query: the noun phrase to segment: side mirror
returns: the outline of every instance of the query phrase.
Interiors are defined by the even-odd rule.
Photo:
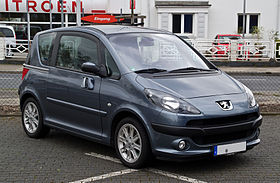
[[[106,67],[104,65],[98,66],[95,64],[90,62],[86,62],[82,64],[81,69],[82,71],[92,73],[97,75],[101,77],[106,77],[108,76]]]

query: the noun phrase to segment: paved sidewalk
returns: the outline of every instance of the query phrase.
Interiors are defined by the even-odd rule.
[[[3,71],[22,71],[22,65],[18,65],[4,64],[0,64],[0,72]]]

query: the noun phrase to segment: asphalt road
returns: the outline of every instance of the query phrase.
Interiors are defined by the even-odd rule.
[[[261,144],[246,153],[212,159],[207,159],[183,162],[170,162],[159,160],[153,161],[148,168],[141,170],[131,170],[116,161],[114,149],[89,141],[68,135],[62,132],[54,130],[44,139],[32,139],[27,137],[24,132],[21,125],[20,118],[0,118],[0,182],[6,183],[15,182],[69,182],[83,180],[86,182],[132,182],[147,182],[151,183],[174,182],[200,182],[198,181],[210,182],[280,182],[280,133],[279,116],[264,116],[263,124],[261,127]]]
[[[251,75],[239,73],[235,73],[231,75],[238,80],[243,83],[253,91],[258,102],[263,103],[267,102],[272,103],[279,103],[280,99],[280,75],[271,75],[267,74],[259,75]],[[1,104],[12,105],[17,105],[18,103],[18,96],[17,91],[19,86],[21,82],[21,74],[0,73],[0,106]]]
[[[272,75],[248,75],[236,74],[232,74],[233,77],[244,84],[248,87],[253,91],[258,92],[264,91],[265,92],[280,92],[280,75],[276,76]]]
[[[280,75],[276,76],[272,75],[244,75],[240,73],[235,73],[237,74],[232,74],[232,76],[247,86],[253,91],[275,91],[279,92],[280,90]],[[14,74],[0,73],[0,89],[18,88],[21,82],[21,74]]]

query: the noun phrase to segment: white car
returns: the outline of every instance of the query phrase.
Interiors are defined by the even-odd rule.
[[[5,56],[11,56],[12,54],[12,48],[16,47],[16,35],[13,27],[12,26],[0,25],[0,37],[4,37],[6,44],[6,48],[8,48],[6,52],[7,55]]]

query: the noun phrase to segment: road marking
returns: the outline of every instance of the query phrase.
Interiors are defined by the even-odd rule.
[[[123,175],[139,171],[140,170],[132,169],[127,169],[119,171],[118,171],[105,174],[97,176],[84,179],[72,182],[69,183],[84,183],[96,181],[106,179],[112,177]]]
[[[159,170],[157,169],[150,168],[146,169],[142,169],[159,175],[161,175],[172,178],[182,181],[188,182],[191,183],[206,183],[206,182],[195,179],[180,175],[171,173],[169,172]],[[108,156],[103,155],[92,152],[90,153],[85,153],[85,155],[90,156],[101,159],[109,161],[120,164],[122,164],[120,160],[119,159]]]
[[[194,183],[206,183],[206,182],[191,178],[184,176],[182,176],[180,175],[167,172],[156,169],[148,169],[148,171],[153,172],[153,173],[165,176],[176,179],[187,182]]]

